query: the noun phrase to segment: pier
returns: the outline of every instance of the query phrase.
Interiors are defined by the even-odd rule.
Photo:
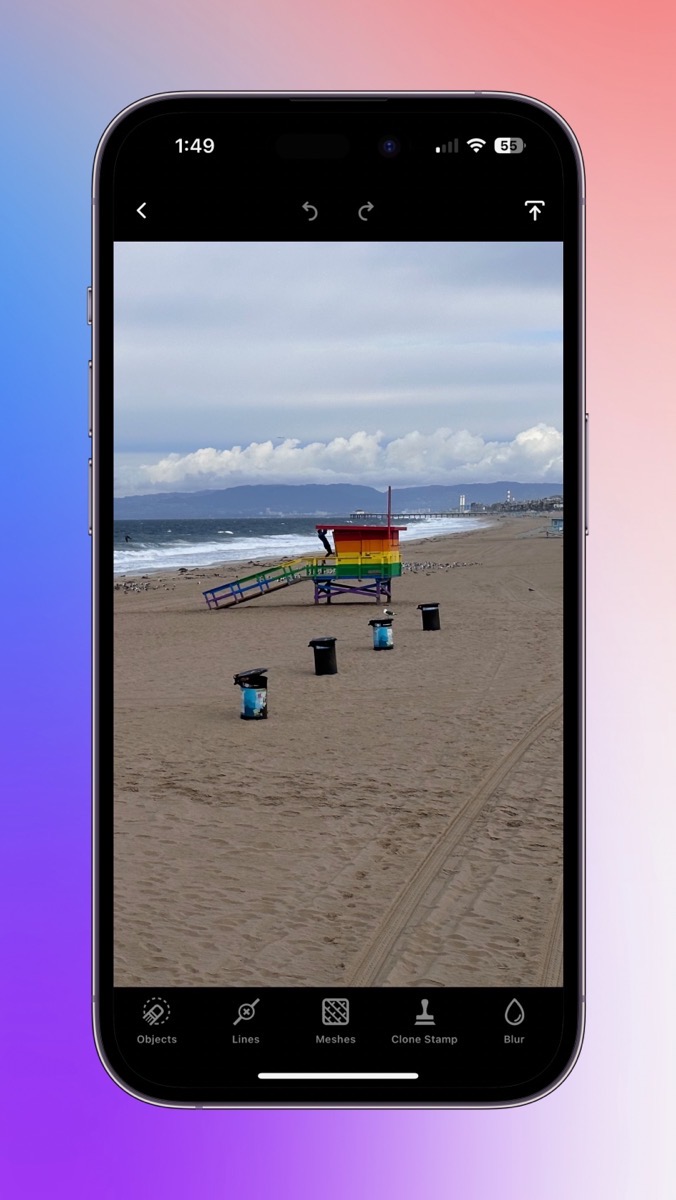
[[[406,512],[392,513],[390,520],[397,521],[417,520],[427,518],[474,517],[487,514],[485,511],[470,511],[466,509],[458,510],[442,511]],[[375,519],[388,521],[388,513],[364,512],[359,510],[349,514],[350,520]]]
[[[510,505],[489,507],[474,510],[464,509],[441,511],[406,512],[392,513],[389,519],[393,521],[413,521],[431,518],[473,518],[485,516],[506,515],[523,515],[527,514],[542,515],[548,515],[554,512],[562,512],[562,505],[553,503],[546,508],[539,506],[540,502],[535,502],[539,507],[532,507],[525,501]],[[361,521],[365,519],[374,519],[388,523],[388,513],[365,512],[358,510],[349,514],[349,520],[354,521]]]

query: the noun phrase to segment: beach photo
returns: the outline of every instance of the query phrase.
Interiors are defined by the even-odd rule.
[[[118,243],[116,247],[115,377],[114,642],[115,985],[120,986],[254,986],[495,987],[562,986],[562,694],[563,498],[562,381],[562,260],[560,243],[317,243]]]

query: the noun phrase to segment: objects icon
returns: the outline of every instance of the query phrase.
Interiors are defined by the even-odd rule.
[[[154,996],[147,999],[144,1004],[142,1012],[142,1018],[147,1024],[153,1026],[165,1024],[169,1020],[171,1011],[169,1003],[162,997]]]

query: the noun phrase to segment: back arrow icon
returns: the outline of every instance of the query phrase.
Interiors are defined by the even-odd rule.
[[[309,203],[310,202],[306,202],[301,206],[308,214],[308,220],[313,221],[317,218],[318,214],[318,209],[314,206]],[[310,216],[310,210],[314,215]]]
[[[358,213],[359,218],[363,221],[367,221],[368,217],[361,214],[369,213],[373,210],[374,206],[370,201],[368,203],[360,207]]]
[[[143,202],[136,210],[139,215],[144,219],[146,219],[146,214],[142,211],[146,206],[147,202]]]

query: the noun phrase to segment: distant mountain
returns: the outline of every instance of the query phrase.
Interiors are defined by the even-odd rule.
[[[266,485],[260,484],[196,492],[173,492],[116,498],[114,502],[114,518],[121,520],[165,519],[201,519],[233,517],[259,517],[300,515],[335,517],[361,509],[369,512],[386,513],[387,493],[371,487],[344,484],[322,485]],[[539,499],[563,493],[562,483],[528,484],[506,481],[497,483],[417,487],[393,489],[393,512],[444,511],[458,507],[463,494],[467,506],[472,503],[491,504],[506,500],[508,490],[515,501]]]
[[[382,508],[382,494],[373,488],[349,485],[244,485],[226,489],[195,492],[176,492],[118,498],[114,502],[115,519],[146,519],[170,517],[181,518],[262,517],[280,515],[334,515],[377,504]]]

